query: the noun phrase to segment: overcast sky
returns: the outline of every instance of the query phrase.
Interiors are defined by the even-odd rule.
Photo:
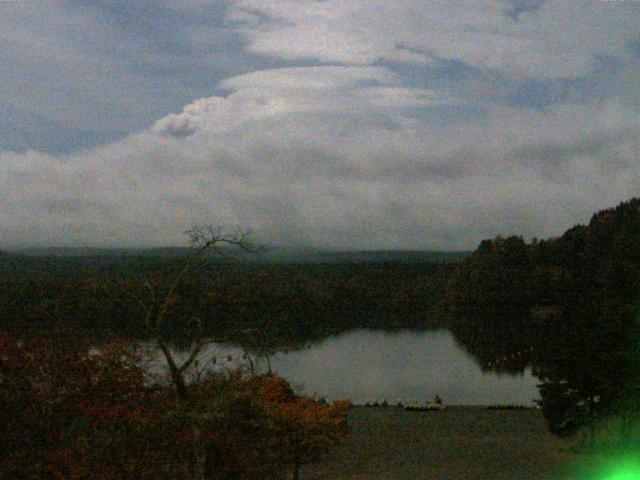
[[[542,237],[558,235],[574,224],[587,222],[592,212],[640,194],[640,0],[253,0],[109,1],[2,0],[0,12],[0,246],[139,246],[184,244],[183,231],[193,223],[238,224],[252,228],[264,242],[280,245],[368,249],[472,249],[484,238],[513,234]]]

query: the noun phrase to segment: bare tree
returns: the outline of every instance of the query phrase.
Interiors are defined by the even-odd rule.
[[[202,444],[201,434],[202,430],[201,415],[189,404],[191,400],[187,386],[189,369],[192,365],[198,368],[198,357],[204,347],[214,340],[202,335],[202,321],[198,318],[192,318],[189,325],[200,332],[190,349],[185,361],[178,361],[162,334],[162,329],[166,324],[175,320],[169,318],[171,309],[179,299],[178,289],[192,271],[196,262],[212,253],[220,256],[233,258],[233,251],[255,252],[261,249],[253,242],[250,231],[238,228],[231,230],[218,226],[206,226],[194,225],[184,233],[189,237],[192,252],[184,259],[183,265],[172,278],[167,289],[161,292],[148,280],[144,284],[147,300],[139,302],[143,309],[145,324],[163,356],[169,371],[171,380],[184,409],[184,413],[191,419],[191,428],[193,436],[192,467],[192,480],[201,480],[205,478],[206,453]]]
[[[256,252],[262,249],[254,243],[250,231],[237,228],[229,230],[219,226],[206,226],[194,225],[184,233],[189,237],[192,252],[184,260],[182,267],[173,277],[166,291],[161,294],[150,281],[145,282],[144,287],[147,292],[148,301],[139,301],[145,315],[145,324],[162,353],[168,367],[172,382],[180,399],[184,402],[189,400],[186,377],[187,372],[197,359],[203,348],[214,341],[210,338],[200,336],[189,350],[186,360],[179,362],[161,333],[163,326],[172,320],[168,317],[169,310],[175,305],[179,298],[178,289],[192,270],[196,262],[202,258],[212,253],[225,257],[233,258],[233,251]],[[202,323],[200,318],[192,318],[192,326],[201,331]]]

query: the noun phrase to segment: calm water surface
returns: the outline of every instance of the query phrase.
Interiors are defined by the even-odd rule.
[[[303,350],[275,354],[271,360],[273,370],[289,380],[297,390],[306,394],[326,397],[331,400],[350,399],[355,403],[363,403],[386,399],[394,403],[399,400],[405,403],[413,401],[424,402],[439,394],[448,404],[482,404],[507,403],[530,404],[539,397],[536,386],[538,381],[528,370],[522,375],[513,376],[504,374],[483,373],[470,355],[456,343],[451,333],[445,330],[389,332],[361,329],[330,337]],[[236,348],[223,345],[211,345],[202,357],[216,359],[215,369],[232,368],[242,363],[242,352]]]

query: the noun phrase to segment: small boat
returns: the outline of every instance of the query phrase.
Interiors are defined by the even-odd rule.
[[[435,400],[424,405],[420,405],[415,402],[411,403],[410,405],[406,407],[406,410],[411,411],[440,411],[445,409],[446,407],[442,402],[441,398],[438,396],[436,396]]]

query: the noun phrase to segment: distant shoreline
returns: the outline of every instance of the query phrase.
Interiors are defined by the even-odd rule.
[[[274,248],[258,254],[241,254],[242,260],[251,263],[389,263],[432,264],[460,263],[471,254],[471,251],[401,250],[347,250],[292,248]],[[0,249],[10,255],[40,257],[161,257],[165,258],[186,256],[193,252],[190,248],[182,247],[146,247],[134,248],[68,247],[29,247],[25,248],[10,248]]]

